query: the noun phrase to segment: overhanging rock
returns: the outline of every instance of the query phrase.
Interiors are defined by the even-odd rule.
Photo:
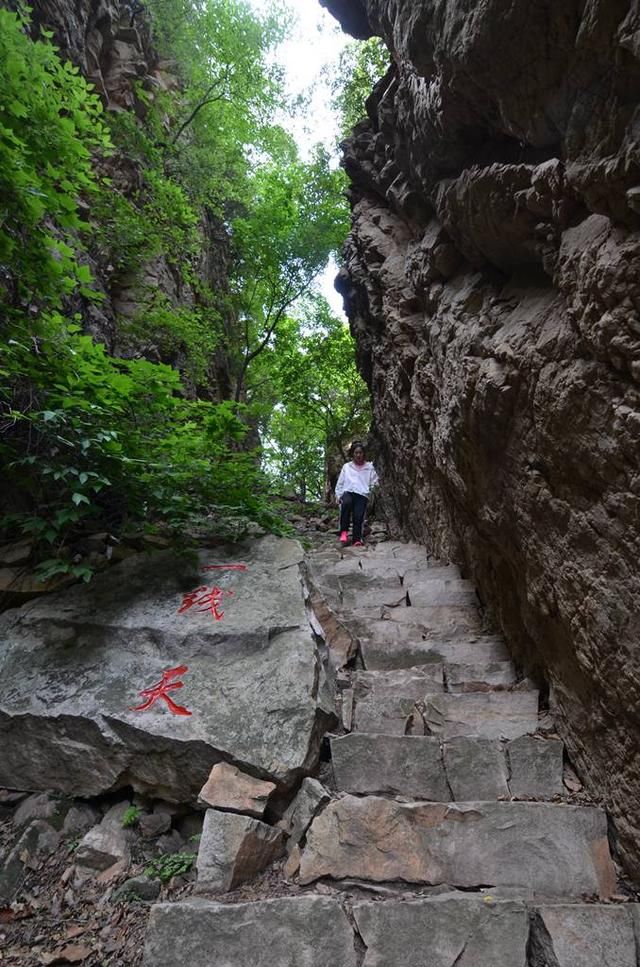
[[[27,789],[53,789],[89,797],[128,784],[151,795],[177,801],[195,800],[215,761],[232,761],[256,776],[287,784],[314,765],[321,737],[332,718],[333,702],[308,622],[299,572],[302,550],[297,542],[267,537],[241,548],[202,550],[189,559],[168,551],[129,559],[86,585],[6,613],[0,620],[0,786]],[[173,714],[161,698],[146,711],[131,710],[142,703],[139,693],[160,680],[164,671],[181,665],[188,668],[174,679],[184,686],[168,694],[191,715]],[[185,594],[203,585],[234,592],[219,600],[220,620],[193,607],[179,614]],[[211,565],[247,564],[246,570],[202,570]]]

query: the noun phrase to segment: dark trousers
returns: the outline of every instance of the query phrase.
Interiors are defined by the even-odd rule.
[[[362,530],[368,499],[366,496],[353,492],[344,492],[342,495],[340,515],[340,531],[349,531],[351,519],[353,519],[353,541],[362,541]]]

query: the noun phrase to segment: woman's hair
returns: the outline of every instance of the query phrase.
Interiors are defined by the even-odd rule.
[[[366,454],[366,449],[364,445],[361,441],[354,441],[351,445],[349,452],[349,456],[353,456],[356,449],[362,449]]]

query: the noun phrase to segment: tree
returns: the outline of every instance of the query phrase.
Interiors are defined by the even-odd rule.
[[[247,376],[250,366],[268,347],[278,328],[299,300],[310,292],[313,282],[326,264],[330,254],[338,249],[345,237],[348,228],[347,211],[342,195],[343,175],[339,170],[331,169],[329,155],[320,147],[310,163],[299,161],[293,142],[284,140],[277,160],[256,170],[252,180],[252,197],[245,214],[233,220],[233,239],[238,258],[234,277],[237,308],[241,324],[242,339],[236,350],[237,360],[236,401],[242,400],[246,392]]]
[[[309,494],[318,499],[332,490],[336,480],[331,480],[331,467],[347,459],[349,445],[354,438],[367,432],[371,417],[368,392],[355,366],[353,341],[346,324],[333,316],[325,300],[317,296],[307,302],[301,315],[302,324],[293,321],[283,328],[282,337],[266,365],[272,366],[274,391],[279,401],[267,417],[264,429],[265,445],[272,470],[304,499]]]

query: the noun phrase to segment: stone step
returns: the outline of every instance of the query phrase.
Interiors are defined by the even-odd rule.
[[[393,967],[418,963],[436,967],[527,967],[528,912],[523,903],[504,901],[487,902],[480,896],[462,897],[458,894],[426,899],[390,900],[384,903],[364,902],[354,904],[353,915],[359,932],[367,949],[362,967]]]
[[[518,677],[513,661],[497,661],[495,662],[478,662],[471,664],[448,664],[444,666],[444,676],[447,691],[454,692],[484,691],[494,688],[507,688],[517,684]]]
[[[398,697],[420,699],[430,692],[444,692],[444,665],[437,663],[386,671],[368,671],[358,670],[353,675],[353,685],[357,699],[372,698],[381,699]]]
[[[607,840],[607,820],[603,811],[594,807],[521,802],[403,803],[384,798],[345,796],[329,803],[310,825],[300,867],[300,883],[307,884],[324,877],[335,879],[353,878],[375,882],[396,881],[477,889],[481,887],[506,887],[530,890],[548,897],[610,896],[615,890],[615,877]]]
[[[341,588],[339,596],[340,607],[346,610],[362,609],[382,607],[431,607],[435,606],[456,607],[478,607],[478,599],[474,590],[460,590],[444,587],[444,582],[435,580],[429,583],[433,586],[424,588],[414,597],[414,592],[407,590],[398,583],[379,583],[362,590]]]
[[[407,607],[385,608],[385,606],[344,610],[341,614],[341,620],[358,634],[366,635],[373,623],[397,624],[413,630],[417,635],[450,637],[463,634],[470,635],[483,633],[482,623],[477,607],[461,606],[436,605],[422,608]]]
[[[144,967],[173,967],[177,962],[193,967],[327,967],[404,967],[418,963],[434,967],[601,967],[637,967],[636,946],[640,909],[637,904],[532,903],[521,899],[504,899],[490,894],[450,892],[437,896],[354,902],[351,924],[339,899],[314,894],[233,904],[196,900],[157,904],[151,910],[144,957]],[[355,952],[356,930],[362,953]]]
[[[446,580],[461,579],[461,574],[457,566],[432,563],[423,558],[413,558],[409,556],[386,556],[378,555],[371,551],[365,552],[356,550],[352,553],[339,554],[334,558],[328,555],[320,558],[314,555],[309,564],[310,571],[317,576],[331,573],[349,581],[354,580],[357,587],[358,575],[366,579],[397,580],[409,581],[416,583],[432,579],[441,579]]]
[[[446,894],[438,897],[354,903],[353,916],[366,950],[362,967],[401,967],[418,962],[433,967],[552,967],[636,967],[636,934],[640,908],[636,905],[567,904],[547,905],[531,909],[521,901],[495,899],[486,895]]]
[[[352,685],[356,699],[361,702],[378,702],[390,699],[422,701],[427,694],[435,694],[449,691],[453,693],[468,692],[485,692],[495,690],[504,690],[513,686],[518,678],[512,662],[491,662],[477,665],[449,665],[438,663],[426,664],[405,669],[366,671],[359,670],[353,673]],[[535,690],[532,684],[528,690]]]
[[[422,639],[411,630],[388,622],[377,622],[369,627],[367,636],[359,635],[360,651],[363,663],[367,670],[390,670],[414,667],[422,664],[439,663],[465,665],[509,661],[509,655],[502,639],[492,636],[473,637],[465,636],[450,639],[437,637]]]
[[[411,581],[396,567],[387,572],[371,573],[361,568],[337,576],[333,571],[328,571],[323,578],[329,584],[334,576],[343,592],[357,593],[378,590],[382,588],[401,588],[405,593],[415,587],[426,592],[449,591],[475,591],[473,584],[460,578],[456,568],[444,567],[432,567],[419,572],[413,570]]]
[[[447,739],[456,736],[472,735],[487,738],[498,738],[511,739],[536,731],[538,724],[538,691],[532,690],[519,692],[479,692],[456,694],[429,695],[425,697],[423,717],[425,724],[425,734],[437,734]]]
[[[152,908],[148,925],[143,963],[145,967],[175,967],[178,963],[190,967],[303,967],[355,967],[359,962],[355,952],[353,930],[339,900],[324,896],[308,895],[234,904],[225,904],[199,899],[190,899],[179,902],[157,904]]]
[[[636,904],[610,906],[597,904],[553,904],[539,907],[533,914],[530,937],[532,964],[548,964],[552,967],[637,967],[640,948],[640,906]]]
[[[434,737],[353,733],[330,739],[333,770],[336,786],[339,791],[362,795],[385,794],[438,802],[480,800],[490,801],[515,796],[543,799],[563,794],[563,745],[561,741],[527,736],[505,743],[487,739],[458,737],[444,742]]]

